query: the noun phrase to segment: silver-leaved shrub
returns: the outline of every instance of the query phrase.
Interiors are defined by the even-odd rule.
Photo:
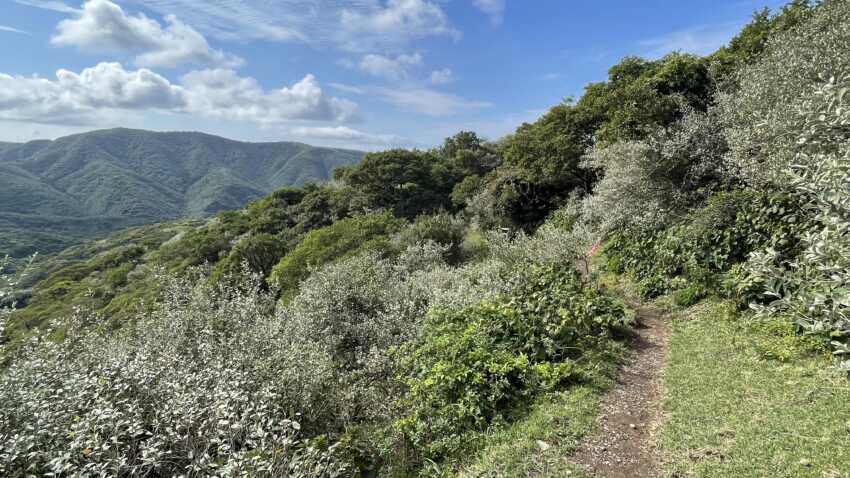
[[[800,128],[795,147],[795,163],[787,172],[790,184],[807,199],[817,227],[802,238],[803,253],[791,260],[785,260],[774,250],[753,254],[749,262],[749,280],[764,286],[764,295],[769,299],[775,299],[766,306],[753,305],[762,317],[790,317],[808,333],[831,337],[836,355],[843,356],[842,367],[850,370],[850,93],[850,75],[837,78],[833,77],[801,102],[801,111],[798,117]]]
[[[0,476],[349,476],[349,470],[334,457],[334,449],[319,449],[300,439],[300,416],[289,407],[287,397],[300,391],[291,371],[295,367],[321,367],[321,363],[292,364],[285,350],[286,339],[274,313],[274,300],[260,289],[257,278],[237,286],[210,287],[203,282],[163,277],[166,292],[161,303],[151,313],[115,332],[100,332],[91,326],[97,318],[81,312],[70,320],[67,336],[61,342],[45,337],[34,338],[0,377]]]
[[[322,477],[351,476],[350,456],[342,457],[340,447],[317,437],[325,435],[333,438],[353,427],[383,422],[395,415],[401,395],[396,348],[416,337],[429,310],[434,307],[466,307],[515,288],[517,271],[529,264],[562,264],[574,257],[574,248],[564,230],[546,225],[534,236],[482,233],[486,257],[454,268],[445,261],[448,246],[429,241],[413,244],[395,258],[369,252],[313,270],[293,297],[279,304],[274,294],[264,291],[260,277],[232,278],[211,284],[203,275],[187,279],[158,274],[164,292],[158,304],[117,330],[101,330],[99,317],[80,310],[55,330],[47,330],[20,349],[0,378],[0,476],[263,476]]]
[[[596,233],[598,240],[608,237],[611,232],[630,228],[653,229],[668,225],[681,218],[686,211],[705,200],[709,194],[728,181],[723,159],[726,148],[723,126],[715,109],[701,112],[682,106],[686,113],[683,118],[667,128],[652,131],[644,139],[597,145],[589,151],[584,162],[585,167],[599,171],[601,178],[594,186],[592,193],[571,205],[576,224]]]
[[[795,143],[804,126],[804,118],[796,113],[804,108],[810,92],[832,77],[838,78],[850,69],[850,56],[847,51],[850,40],[850,3],[843,1],[824,1],[816,8],[811,18],[791,29],[770,39],[764,56],[758,61],[737,71],[733,80],[734,89],[718,96],[719,114],[727,127],[726,134],[729,145],[728,168],[739,177],[754,186],[783,185],[787,168],[802,158],[796,156]]]

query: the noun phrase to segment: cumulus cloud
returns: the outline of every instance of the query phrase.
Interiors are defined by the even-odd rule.
[[[266,91],[253,78],[241,77],[233,70],[217,69],[193,72],[185,75],[177,85],[148,69],[127,71],[119,63],[102,63],[78,73],[59,69],[55,79],[15,76],[0,74],[0,119],[52,124],[76,124],[95,123],[103,113],[116,110],[157,111],[247,121],[262,125],[279,124],[294,120],[351,121],[357,118],[357,105],[348,100],[325,96],[317,80],[311,74],[290,86]]]
[[[443,68],[445,69],[437,70],[432,72],[429,79],[432,84],[437,85],[442,85],[450,83],[453,81],[453,74],[452,70],[448,68]]]
[[[350,121],[357,119],[357,106],[349,100],[325,97],[317,80],[313,75],[308,75],[291,86],[269,91],[265,91],[253,78],[241,77],[233,70],[216,69],[188,73],[182,79],[182,83],[189,96],[189,110],[210,117],[246,120],[262,123],[280,123],[295,119],[303,120]]]
[[[382,88],[377,91],[384,100],[404,110],[432,116],[449,116],[464,111],[480,109],[492,106],[492,103],[485,102],[471,101],[455,95],[444,93],[420,87],[395,89]]]
[[[296,137],[308,139],[346,143],[354,143],[364,145],[387,146],[401,146],[411,144],[410,140],[394,135],[371,134],[345,126],[327,126],[323,127],[299,127],[290,129],[290,133]]]
[[[402,45],[413,39],[431,36],[447,36],[458,40],[462,34],[451,26],[447,16],[438,3],[426,0],[388,0],[386,6],[374,8],[366,12],[350,9],[343,9],[340,14],[340,30],[338,39],[342,47],[355,51],[371,50]]]
[[[152,109],[183,110],[187,105],[186,91],[146,68],[129,72],[116,63],[101,63],[78,74],[64,69],[57,71],[55,81],[36,77],[23,77],[0,74],[0,118],[44,123],[71,124],[92,123],[102,109]]]
[[[89,0],[74,17],[61,21],[57,27],[57,33],[50,39],[54,45],[73,46],[86,50],[99,51],[119,51],[135,55],[136,66],[157,67],[174,67],[184,64],[195,64],[211,66],[236,67],[243,63],[242,59],[219,50],[212,49],[203,35],[173,15],[168,15],[164,17],[166,23],[164,27],[158,22],[141,14],[135,16],[129,15],[118,5],[108,0]]]
[[[504,18],[504,13],[506,5],[506,0],[473,0],[473,5],[486,14],[494,25],[497,25],[501,24]]]
[[[408,77],[407,68],[413,66],[417,66],[422,64],[422,56],[418,53],[410,55],[404,54],[392,58],[376,54],[369,54],[364,56],[359,63],[359,68],[363,71],[373,76],[394,80],[402,79]]]

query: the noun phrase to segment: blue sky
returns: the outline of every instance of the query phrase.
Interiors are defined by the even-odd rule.
[[[0,0],[0,141],[25,141],[117,126],[162,130],[196,130],[249,141],[294,140],[320,145],[378,149],[394,146],[427,147],[464,128],[495,140],[567,97],[579,95],[587,83],[604,79],[608,68],[626,54],[655,58],[674,50],[705,54],[725,43],[762,7],[779,8],[784,0],[599,0],[595,1],[549,0]]]

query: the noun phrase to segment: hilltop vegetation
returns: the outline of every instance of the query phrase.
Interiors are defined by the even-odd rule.
[[[23,144],[3,143],[0,147],[0,254],[19,258],[38,252],[45,254],[57,252],[71,245],[132,226],[190,217],[203,217],[225,210],[237,209],[281,187],[329,180],[335,168],[352,164],[362,159],[362,152],[314,147],[298,143],[245,143],[199,133],[161,133],[124,129],[111,129],[64,137],[53,141],[35,141]]]
[[[238,211],[221,213],[201,224],[175,223],[134,230],[107,241],[69,250],[67,263],[36,284],[20,310],[7,312],[0,333],[5,368],[0,375],[0,475],[63,474],[270,476],[509,476],[504,472],[569,476],[576,468],[550,450],[569,450],[591,424],[597,396],[611,383],[636,316],[598,274],[603,271],[630,278],[641,298],[668,297],[677,308],[725,300],[723,335],[745,330],[763,368],[791,362],[848,368],[850,287],[850,57],[850,2],[834,0],[816,4],[796,0],[774,15],[761,11],[729,45],[706,57],[675,53],[654,61],[627,57],[610,69],[608,80],[589,85],[580,100],[558,104],[538,120],[493,143],[463,131],[432,150],[371,152],[359,163],[335,169],[333,183],[280,189]],[[708,469],[717,476],[750,468],[737,462],[686,467],[676,437],[683,425],[677,417],[661,437],[674,471]],[[705,326],[704,317],[675,338],[671,384],[697,386],[682,376],[701,362],[680,359]],[[743,351],[728,360],[753,362]],[[686,446],[699,447],[700,434],[694,434]],[[683,406],[678,391],[671,406]],[[506,442],[521,444],[508,453]]]

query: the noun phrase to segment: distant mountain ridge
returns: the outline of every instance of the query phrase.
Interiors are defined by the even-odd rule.
[[[351,150],[317,147],[295,142],[247,143],[196,132],[156,132],[118,128],[67,136],[52,141],[41,140],[24,143],[0,143],[0,253],[19,257],[36,251],[53,252],[80,241],[126,227],[186,217],[204,217],[223,210],[239,209],[249,202],[282,187],[329,180],[334,168],[359,162],[364,153]]]

